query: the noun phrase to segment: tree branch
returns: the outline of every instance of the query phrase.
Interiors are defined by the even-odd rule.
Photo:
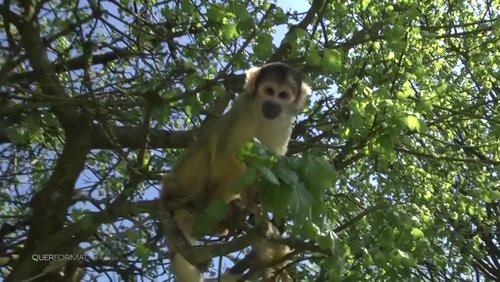
[[[102,128],[92,128],[90,132],[89,142],[85,146],[90,149],[111,149],[122,148],[139,149],[143,146],[143,142],[137,138],[138,134],[142,132],[140,127],[120,127],[116,126],[111,128],[112,137]],[[149,137],[148,148],[184,148],[188,146],[192,140],[193,136],[193,131],[173,131],[157,129],[149,129]],[[0,144],[11,143],[12,141],[9,136],[8,132],[8,128],[0,123]]]
[[[128,48],[124,48],[120,49],[117,49],[107,53],[94,55],[90,56],[91,60],[90,65],[106,64],[118,59],[130,57],[135,54]],[[66,71],[70,71],[78,69],[82,69],[87,63],[88,56],[84,54],[83,55],[73,58],[63,62],[51,64],[52,69],[56,73],[60,73]],[[31,80],[36,80],[36,71],[28,71],[30,72],[18,73],[14,73],[9,76],[7,80],[14,81],[21,81],[26,79]]]

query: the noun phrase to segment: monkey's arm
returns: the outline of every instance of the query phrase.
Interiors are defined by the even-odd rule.
[[[233,106],[229,112],[221,118],[219,127],[218,128],[218,135],[219,137],[216,143],[216,155],[225,158],[231,155],[235,155],[245,143],[252,142],[255,136],[257,127],[257,120],[252,105],[251,97],[247,93],[239,95],[234,102]]]

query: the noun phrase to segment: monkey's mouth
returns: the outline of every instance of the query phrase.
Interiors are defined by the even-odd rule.
[[[262,114],[268,119],[272,119],[270,120],[277,118],[280,114],[282,110],[281,106],[277,103],[270,101],[265,101],[262,105]]]

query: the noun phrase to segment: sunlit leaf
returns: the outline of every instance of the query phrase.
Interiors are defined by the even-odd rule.
[[[323,68],[327,71],[333,73],[338,73],[342,71],[343,63],[343,56],[341,52],[335,49],[327,49],[324,51],[323,60]]]
[[[425,236],[423,232],[420,229],[416,228],[412,228],[411,233],[412,236],[413,234],[413,237],[417,239],[418,238],[423,238]]]
[[[259,58],[264,59],[269,57],[272,53],[273,48],[273,44],[272,40],[273,40],[272,36],[268,34],[261,34],[257,39],[257,44],[254,49],[255,53]]]
[[[406,126],[411,130],[416,130],[414,131],[420,132],[421,128],[420,127],[420,121],[417,117],[413,116],[407,116],[405,122]]]

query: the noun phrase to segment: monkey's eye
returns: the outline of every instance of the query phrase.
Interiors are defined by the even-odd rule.
[[[274,92],[273,88],[269,87],[268,87],[266,88],[265,89],[265,93],[269,95],[273,95],[274,93]]]
[[[284,91],[283,91],[278,94],[279,96],[279,98],[283,99],[287,99],[288,97],[288,93]]]

